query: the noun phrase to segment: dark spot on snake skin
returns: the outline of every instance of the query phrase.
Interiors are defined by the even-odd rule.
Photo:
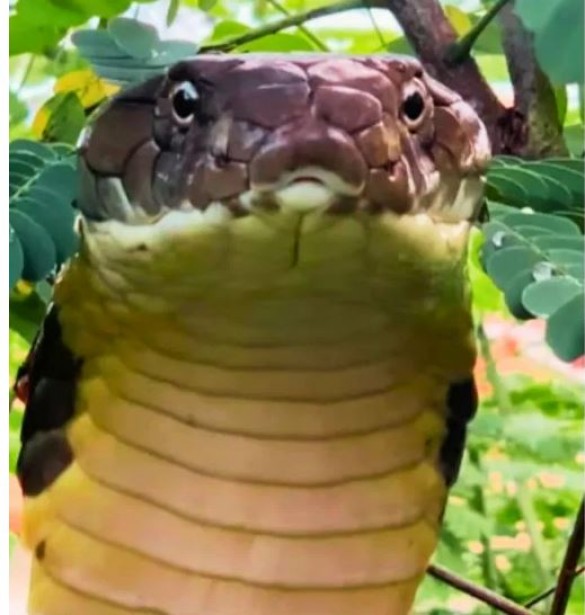
[[[17,472],[25,494],[32,495],[38,493],[56,477],[70,461],[71,452],[63,434],[62,429],[74,414],[75,398],[77,381],[82,363],[64,342],[59,317],[58,308],[51,304],[26,360],[18,373],[17,390],[24,387],[18,387],[18,382],[26,382],[26,402],[21,434],[22,447],[17,462]]]
[[[468,422],[475,416],[478,403],[477,391],[474,379],[471,377],[466,380],[452,384],[449,388],[447,396],[447,409],[446,434],[440,450],[439,465],[448,487],[452,486],[458,478],[465,446]]]
[[[45,431],[60,427],[72,416],[74,407],[76,382],[71,380],[60,380],[52,378],[42,378],[31,387],[22,428],[21,437],[24,443],[37,431]]]
[[[22,489],[25,496],[35,496],[41,493],[54,482],[63,471],[69,466],[73,459],[73,453],[63,431],[55,430],[37,433],[23,445],[17,464],[17,475]]]
[[[46,541],[43,540],[37,544],[35,548],[34,553],[35,556],[38,561],[42,561],[44,559],[46,551]]]

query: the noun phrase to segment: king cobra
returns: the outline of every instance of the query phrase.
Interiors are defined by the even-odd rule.
[[[19,378],[28,389],[18,473],[25,496],[23,541],[34,554],[28,608],[31,615],[407,615],[435,548],[449,489],[458,476],[468,423],[478,405],[473,377],[475,347],[466,266],[469,231],[482,209],[483,174],[491,154],[486,129],[471,106],[424,71],[418,60],[399,56],[285,55],[203,55],[177,63],[164,74],[118,94],[93,121],[79,146],[79,251],[57,276],[53,301]]]

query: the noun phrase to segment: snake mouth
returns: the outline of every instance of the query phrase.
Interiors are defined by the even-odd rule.
[[[251,205],[266,205],[267,202],[278,207],[281,212],[299,212],[324,211],[333,207],[341,201],[351,200],[356,202],[363,189],[363,185],[352,185],[345,181],[337,173],[316,167],[304,167],[283,174],[278,181],[268,184],[251,184]]]

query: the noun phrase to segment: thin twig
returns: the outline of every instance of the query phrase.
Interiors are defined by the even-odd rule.
[[[31,73],[36,56],[33,54],[31,54],[26,66],[24,73],[17,90],[20,93],[25,85]]]
[[[531,550],[535,564],[538,576],[540,577],[540,585],[546,587],[555,581],[550,571],[552,567],[549,563],[549,558],[545,544],[538,526],[538,518],[534,506],[533,499],[526,484],[518,484],[518,490],[515,498],[523,520],[526,526],[526,530],[530,538],[531,546]]]
[[[567,607],[570,595],[572,584],[575,577],[575,570],[584,547],[585,518],[584,503],[583,499],[578,511],[573,530],[568,543],[563,563],[559,572],[556,590],[554,596],[553,604],[551,608],[550,615],[564,615]]]
[[[450,586],[459,590],[494,608],[500,612],[509,615],[533,615],[528,609],[484,587],[478,585],[453,573],[445,568],[435,565],[430,565],[426,571],[430,576],[443,582]]]
[[[470,57],[471,49],[481,34],[493,20],[499,12],[510,0],[498,0],[477,22],[469,31],[447,49],[445,57],[446,62],[451,66],[455,66],[461,63]]]
[[[553,594],[554,594],[557,588],[557,584],[540,593],[524,604],[525,608],[530,608],[541,602]],[[579,566],[574,572],[572,576],[577,577],[585,572],[585,566]]]
[[[363,0],[344,0],[344,1],[310,10],[298,14],[292,15],[258,28],[251,30],[222,43],[212,43],[201,47],[200,53],[217,52],[228,52],[233,50],[238,47],[268,35],[274,34],[285,29],[298,26],[310,20],[364,7]]]
[[[500,591],[500,584],[498,575],[494,560],[493,552],[490,541],[490,537],[487,532],[482,530],[480,536],[480,541],[483,547],[483,552],[481,555],[481,565],[484,578],[489,589],[496,591]],[[490,517],[488,508],[488,504],[485,497],[484,487],[481,483],[473,486],[473,495],[475,506],[480,513],[486,518]],[[484,473],[484,470],[479,452],[472,448],[469,451],[469,461],[476,467],[479,472]]]
[[[383,48],[387,47],[388,43],[387,43],[381,30],[373,15],[372,11],[372,7],[369,3],[368,0],[364,0],[364,3],[367,9],[368,16],[373,28],[376,33],[381,44]]]
[[[500,411],[504,411],[511,407],[510,397],[506,387],[500,376],[491,351],[491,344],[484,327],[483,322],[479,321],[476,332],[479,344],[480,353],[486,364],[487,377],[493,388],[494,396]]]
[[[326,52],[329,51],[326,45],[315,35],[307,28],[303,25],[299,23],[298,29],[322,51]],[[276,0],[266,0],[267,3],[287,17],[291,16],[290,12]]]

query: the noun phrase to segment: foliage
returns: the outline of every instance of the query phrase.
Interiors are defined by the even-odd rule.
[[[75,195],[75,159],[72,149],[63,144],[51,146],[29,140],[16,140],[11,143],[9,153],[9,193],[10,251],[9,256],[10,272],[9,279],[11,289],[20,278],[33,282],[42,281],[73,254],[77,245],[73,224],[75,214],[72,205]]]
[[[568,525],[578,506],[582,472],[580,460],[582,415],[581,390],[566,385],[536,384],[528,378],[517,380],[507,378],[505,384],[510,401],[505,408],[496,397],[485,397],[477,416],[471,425],[467,451],[462,474],[451,495],[447,510],[438,561],[458,573],[508,596],[522,605],[544,588],[553,585],[557,564],[564,549],[565,533],[559,529]],[[432,579],[427,579],[420,594],[420,612],[433,614],[469,612],[487,614],[489,610],[453,597],[451,591]],[[573,596],[570,613],[576,615],[583,609],[583,590],[578,587]],[[557,438],[549,437],[553,431]]]
[[[10,16],[10,159],[9,163],[10,353],[11,379],[26,352],[51,297],[50,279],[78,246],[73,227],[76,188],[73,147],[93,110],[123,84],[159,73],[170,64],[206,46],[225,43],[269,21],[324,5],[322,0],[96,0],[17,0]],[[517,371],[536,371],[540,379],[511,377],[505,364],[520,360],[518,353],[493,338],[483,342],[477,376],[483,384],[481,409],[471,426],[469,444],[461,477],[452,494],[437,562],[521,603],[553,583],[582,489],[583,454],[580,433],[583,422],[582,389],[553,371],[545,379],[533,364],[524,364]],[[481,322],[493,316],[546,319],[546,339],[558,356],[569,362],[583,354],[583,131],[583,89],[576,105],[570,84],[583,84],[582,30],[571,25],[582,22],[583,0],[516,0],[516,11],[534,35],[535,51],[542,67],[556,87],[558,115],[572,157],[530,161],[508,156],[496,157],[486,177],[489,220],[473,238],[470,260],[476,318]],[[328,50],[353,53],[412,52],[404,33],[391,22],[361,28],[351,15],[318,25],[311,22],[235,46],[235,52]],[[488,614],[492,611],[455,595],[451,589],[428,577],[421,592],[417,615]],[[492,20],[473,45],[473,55],[487,79],[500,85],[509,80],[499,24]],[[476,28],[493,0],[482,0],[482,8],[464,11],[460,1],[443,1],[447,17],[460,37]],[[22,414],[18,409],[10,415],[10,470],[14,471]],[[583,586],[577,586],[572,595],[569,615],[583,612]],[[183,18],[199,14],[200,30],[180,30]],[[143,15],[151,9],[159,10],[158,32]]]
[[[110,21],[107,29],[84,29],[76,31],[73,35],[72,40],[84,58],[88,60],[97,74],[111,82],[124,84],[143,81],[158,74],[173,63],[197,52],[197,46],[188,42],[176,41],[161,41],[154,27],[129,18],[117,18]]]
[[[553,159],[531,162],[509,157],[496,158],[487,178],[488,204],[493,220],[484,225],[485,244],[482,253],[482,261],[488,274],[504,294],[507,306],[512,314],[519,319],[538,317],[547,319],[547,341],[557,356],[566,361],[573,361],[583,355],[585,335],[583,314],[585,309],[583,289],[584,267],[584,242],[582,232],[585,170],[581,159]]]
[[[535,48],[538,59],[542,67],[556,84],[582,83],[584,74],[584,43],[583,30],[577,26],[585,21],[584,6],[583,0],[548,0],[544,3],[539,0],[517,0],[517,11],[526,25],[535,35]],[[562,45],[558,44],[562,39]]]
[[[547,214],[529,213],[510,213],[498,217],[495,221],[485,225],[486,242],[482,254],[486,270],[505,295],[506,303],[511,313],[518,318],[542,317],[547,319],[547,342],[561,359],[571,362],[584,354],[583,312],[585,308],[584,304],[583,283],[584,241],[578,227],[568,220]]]

